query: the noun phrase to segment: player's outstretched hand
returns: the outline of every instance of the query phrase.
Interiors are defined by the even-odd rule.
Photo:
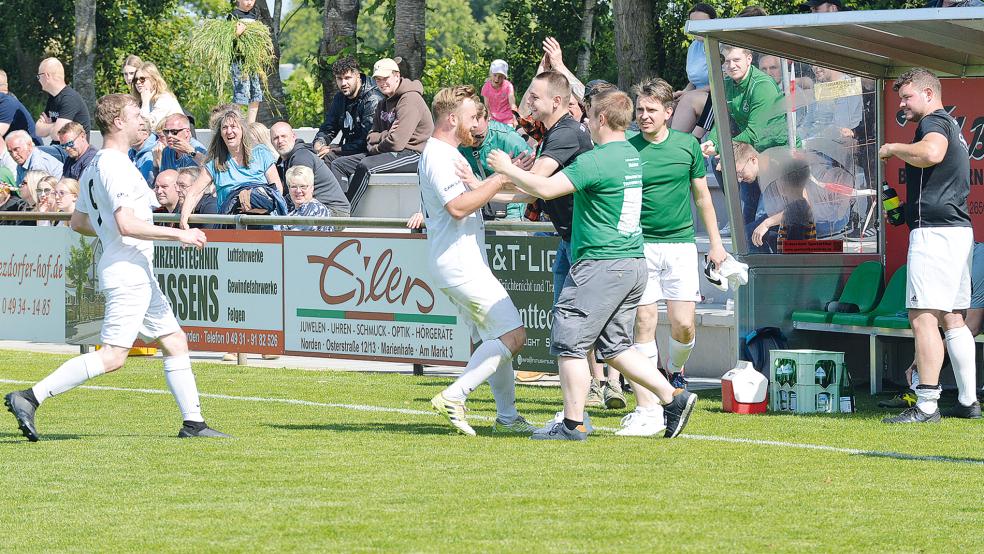
[[[709,140],[701,144],[701,148],[702,152],[705,156],[712,157],[717,155],[716,149],[712,141]]]
[[[521,152],[512,158],[512,164],[516,166],[525,171],[530,171],[535,161],[535,156],[525,152]]]
[[[506,174],[512,166],[512,159],[504,151],[496,149],[492,151],[487,158],[488,165],[497,173]]]
[[[424,225],[424,218],[422,212],[417,212],[410,217],[407,223],[407,228],[414,229],[421,229]]]
[[[477,179],[472,171],[471,167],[467,162],[460,160],[455,161],[455,173],[470,190],[473,190],[479,187],[481,183]]]
[[[203,248],[207,243],[207,238],[204,232],[200,229],[187,229],[183,230],[179,238],[180,242],[186,245],[198,248]]]

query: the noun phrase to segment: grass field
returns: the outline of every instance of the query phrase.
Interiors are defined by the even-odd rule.
[[[160,359],[134,359],[121,371],[89,383],[100,388],[76,390],[46,402],[37,415],[42,442],[31,444],[22,439],[9,413],[0,412],[0,526],[3,551],[388,551],[499,552],[772,551],[979,552],[984,550],[984,422],[948,420],[937,426],[884,427],[873,400],[860,397],[861,412],[852,416],[738,416],[720,412],[720,397],[704,394],[683,437],[672,440],[617,437],[599,430],[585,443],[535,443],[526,439],[489,436],[494,407],[487,386],[478,390],[469,403],[479,437],[453,436],[427,402],[448,380],[438,378],[195,364],[206,417],[213,426],[238,437],[232,441],[175,439],[181,420],[162,378]],[[11,381],[36,381],[65,357],[0,350],[0,391],[25,387]],[[559,388],[519,387],[520,411],[539,424],[559,409]],[[862,450],[868,453],[819,450],[788,445],[730,442],[725,439],[749,439]],[[614,429],[624,412],[594,411],[594,425]]]

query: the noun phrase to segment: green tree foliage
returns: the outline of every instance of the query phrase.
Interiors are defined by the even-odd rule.
[[[322,111],[323,101],[323,92],[319,82],[304,66],[299,66],[285,82],[285,98],[288,112],[290,116],[290,123],[295,127],[319,127],[323,121],[324,115]]]

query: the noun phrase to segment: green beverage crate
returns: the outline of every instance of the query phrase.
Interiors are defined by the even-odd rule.
[[[778,412],[801,413],[813,413],[820,411],[831,413],[839,412],[841,383],[845,369],[843,352],[802,349],[798,350],[770,350],[770,410]],[[822,393],[826,396],[820,396],[819,406],[823,409],[818,410],[817,395]]]

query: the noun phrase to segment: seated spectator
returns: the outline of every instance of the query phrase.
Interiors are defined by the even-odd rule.
[[[810,169],[808,163],[795,157],[784,165],[782,173],[779,180],[781,193],[785,203],[785,207],[782,213],[777,240],[778,252],[783,253],[785,240],[817,240],[816,224],[811,206],[807,198],[806,186],[810,178]]]
[[[187,167],[179,169],[176,184],[181,204],[185,203],[185,197],[186,193],[199,177],[202,170],[198,167]],[[218,214],[218,209],[216,197],[214,189],[214,185],[209,185],[208,190],[203,194],[191,213],[194,215]],[[193,228],[214,229],[222,227],[220,225],[196,223],[189,225]]]
[[[518,111],[513,85],[508,79],[508,64],[504,60],[496,59],[490,65],[489,77],[484,84],[480,92],[482,96],[491,120],[511,126],[515,126],[515,119],[514,112]]]
[[[155,64],[147,62],[138,67],[131,84],[131,94],[141,107],[141,114],[150,118],[152,129],[156,129],[157,125],[168,116],[174,114],[183,114],[183,111],[177,99],[170,90]]]
[[[175,213],[180,213],[180,197],[177,185],[178,172],[175,170],[166,170],[159,173],[155,180],[154,190],[155,196],[160,206],[154,210],[154,213],[170,214]],[[163,223],[164,226],[176,226],[172,223]]]
[[[495,173],[487,162],[488,155],[494,150],[503,150],[513,158],[523,154],[533,156],[533,150],[516,130],[511,126],[489,118],[487,109],[481,102],[477,102],[477,126],[472,130],[473,145],[459,145],[458,149],[470,165],[473,173],[483,180]],[[522,202],[514,202],[506,205],[506,219],[522,219],[526,204]],[[483,215],[488,219],[496,214],[483,207]]]
[[[384,57],[374,65],[373,77],[379,89],[385,97],[379,106],[375,116],[372,131],[367,138],[367,153],[341,157],[331,162],[331,168],[337,179],[346,189],[346,194],[350,202],[352,213],[356,213],[359,202],[365,194],[371,175],[378,173],[416,172],[420,155],[434,128],[432,116],[423,96],[423,87],[420,81],[403,78],[396,61]]]
[[[20,196],[31,206],[31,211],[42,213],[53,213],[58,211],[54,190],[59,180],[42,172],[29,172],[19,191],[19,192],[34,195],[30,197],[24,195]],[[52,226],[54,223],[50,220],[38,220],[36,226]]]
[[[127,90],[132,92],[132,82],[138,68],[144,63],[140,57],[135,55],[128,55],[124,60],[121,71]]]
[[[706,120],[701,121],[701,116],[705,111],[705,107],[709,105],[709,79],[703,37],[699,36],[693,36],[687,53],[686,64],[688,83],[684,89],[673,94],[676,105],[672,113],[671,128],[686,133],[693,133],[700,140],[709,124]],[[716,19],[716,12],[712,5],[702,2],[694,5],[688,16],[689,21]]]
[[[14,187],[0,180],[0,212],[26,212],[31,211],[30,206],[22,199],[12,194],[13,188]],[[19,225],[32,226],[36,225],[36,221],[16,220],[0,220],[0,225]]]
[[[302,217],[331,217],[332,213],[329,208],[314,198],[314,172],[308,167],[299,165],[289,168],[286,172],[287,185],[294,207],[287,215]],[[280,225],[280,230],[333,232],[334,227],[326,225]]]
[[[40,63],[37,76],[42,89],[49,95],[45,108],[40,117],[35,123],[36,133],[39,138],[50,137],[54,145],[57,145],[56,132],[71,120],[80,123],[85,130],[87,138],[91,128],[91,120],[88,108],[80,94],[71,87],[66,84],[64,68],[60,61],[55,58],[47,58]],[[64,150],[56,146],[47,150],[62,163],[68,155]]]
[[[811,13],[830,13],[834,12],[845,11],[846,8],[841,0],[809,0],[805,3]]]
[[[39,185],[44,178],[49,177],[48,173],[38,170],[26,172],[23,180],[16,189],[19,197],[25,201],[32,211],[39,203],[38,194]],[[48,195],[51,191],[45,191],[45,187],[41,187],[41,192]]]
[[[782,64],[781,60],[778,56],[766,54],[759,57],[758,62],[758,68],[773,79],[777,84],[782,85]]]
[[[66,151],[68,155],[63,166],[63,176],[77,181],[96,155],[97,150],[89,144],[84,130],[81,125],[76,122],[70,122],[58,131],[58,138],[61,145]]]
[[[17,163],[14,161],[7,148],[4,140],[0,139],[0,178],[1,178],[9,173],[10,184],[16,185],[15,177],[17,172]]]
[[[183,114],[173,114],[166,117],[161,131],[164,145],[160,156],[159,171],[173,169],[175,170],[188,167],[201,167],[205,162],[207,150],[203,144],[193,137],[190,118]]]
[[[58,213],[73,213],[78,199],[79,189],[79,181],[75,179],[63,177],[54,187],[54,191],[52,195],[54,198]],[[69,221],[59,221],[54,225],[61,226],[69,226]]]
[[[149,117],[141,115],[141,122],[136,142],[131,147],[129,154],[130,158],[145,180],[149,188],[152,187],[156,173],[155,167],[161,164],[155,164],[155,154],[161,151],[158,147],[159,143],[158,138],[153,132]]]
[[[10,132],[21,130],[26,131],[30,136],[35,145],[40,145],[43,143],[36,134],[34,120],[27,108],[13,95],[0,91],[0,138],[5,138]]]
[[[36,147],[29,134],[22,130],[10,132],[6,139],[6,145],[12,158],[17,164],[17,170],[16,179],[18,183],[22,182],[27,171],[36,170],[42,171],[57,178],[62,177],[63,162]]]
[[[266,146],[255,143],[240,110],[236,108],[213,117],[212,138],[208,153],[208,160],[196,182],[185,193],[187,203],[182,208],[182,227],[187,228],[187,220],[210,184],[215,184],[219,213],[228,214],[250,213],[255,214],[287,214],[286,203],[282,195],[282,185],[276,169],[274,156]]]
[[[277,168],[282,180],[286,182],[286,172],[292,168],[301,166],[310,168],[314,176],[314,198],[329,208],[336,217],[350,217],[350,205],[340,185],[326,164],[318,157],[313,148],[297,137],[291,125],[286,122],[278,122],[273,125],[270,131],[270,139],[279,156]]]
[[[367,138],[372,129],[377,107],[383,96],[376,86],[374,81],[361,72],[357,61],[351,56],[346,56],[335,62],[332,67],[336,86],[340,90],[334,96],[330,107],[324,121],[314,139],[313,145],[319,156],[329,163],[341,156],[348,156],[367,153]],[[332,144],[339,133],[341,137],[339,144]]]
[[[266,147],[275,160],[279,154],[271,141],[270,129],[263,124],[258,122],[253,122],[247,124],[247,131],[251,136],[253,140],[256,144],[260,144]]]

